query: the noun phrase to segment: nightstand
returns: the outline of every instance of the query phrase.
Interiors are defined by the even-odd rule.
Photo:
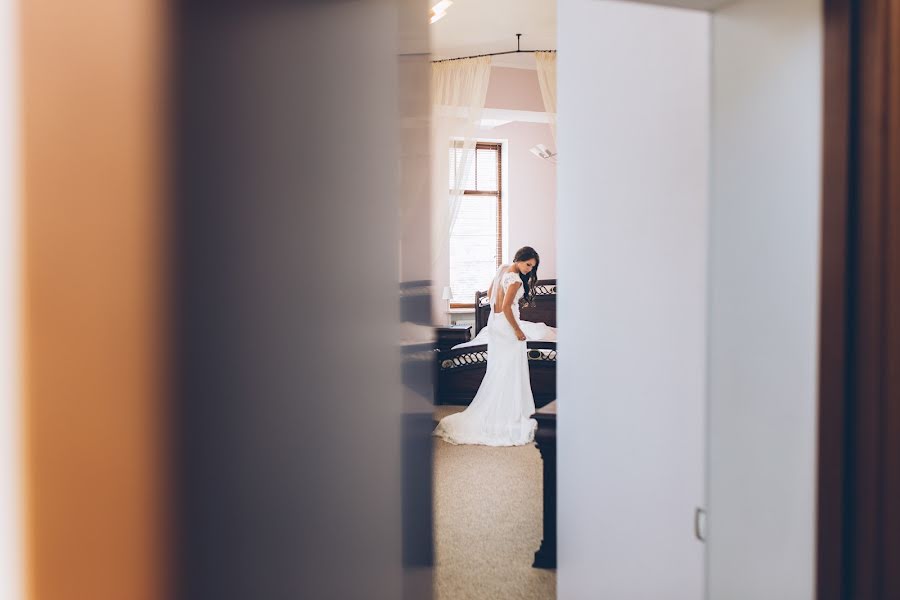
[[[470,308],[467,307],[463,308],[453,308],[446,311],[449,326],[450,325],[459,324],[463,324],[467,322],[471,323],[475,321],[476,317],[476,313],[475,308]]]
[[[471,325],[451,325],[436,328],[437,335],[436,348],[440,350],[447,350],[458,344],[471,341]]]

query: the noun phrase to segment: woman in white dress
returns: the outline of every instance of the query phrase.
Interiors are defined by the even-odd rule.
[[[526,345],[527,336],[522,327],[534,329],[533,334],[546,333],[541,327],[549,329],[545,324],[521,322],[519,305],[524,298],[527,302],[533,297],[540,257],[532,247],[523,247],[517,251],[512,264],[501,266],[488,291],[491,309],[486,327],[488,351],[486,374],[473,400],[464,411],[450,415],[441,420],[433,433],[453,444],[478,444],[492,446],[516,446],[533,442],[537,422],[531,418],[535,408],[530,382]]]

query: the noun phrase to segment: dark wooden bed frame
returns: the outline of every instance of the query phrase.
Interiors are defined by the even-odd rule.
[[[478,345],[452,350],[436,350],[435,404],[456,405],[468,405],[474,397],[485,374],[488,357],[487,345]],[[556,399],[556,342],[527,342],[527,349],[532,390],[537,409]],[[556,279],[538,280],[532,305],[523,306],[519,312],[523,320],[545,323],[556,328]],[[486,292],[476,292],[475,335],[485,326],[491,309]]]

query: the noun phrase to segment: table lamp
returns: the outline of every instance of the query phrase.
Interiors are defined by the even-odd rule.
[[[445,286],[443,289],[442,299],[447,301],[448,324],[451,324],[451,320],[450,309],[452,298],[452,291],[450,286]]]

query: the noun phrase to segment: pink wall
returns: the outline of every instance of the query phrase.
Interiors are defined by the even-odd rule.
[[[491,70],[489,86],[485,106],[489,108],[498,108],[544,112],[544,107],[536,72],[535,70],[514,68],[494,67]]]
[[[555,144],[548,124],[513,122],[506,125],[482,130],[479,135],[486,139],[508,139],[508,183],[504,199],[508,217],[508,229],[506,245],[511,256],[518,248],[525,245],[533,246],[541,256],[540,278],[556,278],[556,165],[533,155],[529,149],[540,142],[555,150]],[[493,67],[485,107],[533,111],[545,111],[535,70]]]

